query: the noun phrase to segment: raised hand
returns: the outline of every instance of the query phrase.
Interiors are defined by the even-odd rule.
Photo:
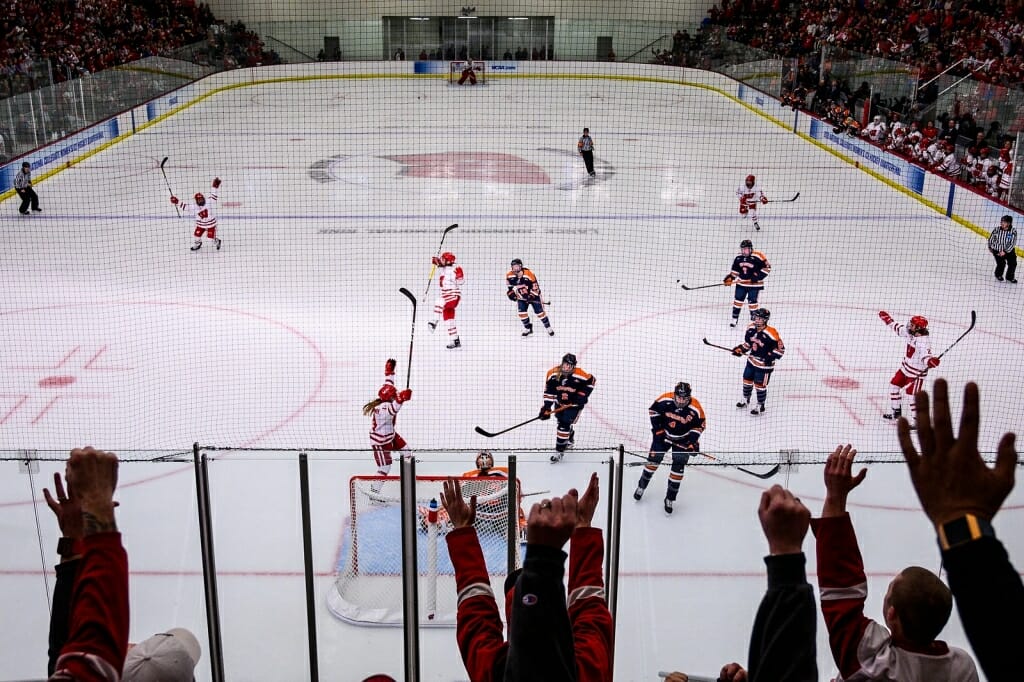
[[[862,468],[855,477],[852,473],[852,465],[857,453],[856,449],[848,444],[844,446],[839,446],[829,455],[824,468],[824,479],[826,494],[822,513],[822,517],[837,516],[845,513],[848,494],[862,482],[866,476],[867,472],[866,468]]]
[[[60,472],[54,472],[54,480],[55,498],[46,487],[42,491],[47,504],[56,517],[62,536],[74,539],[81,539],[84,535],[84,526],[82,516],[82,509],[74,490],[69,483],[65,489]]]
[[[598,476],[595,471],[591,476],[588,486],[583,495],[578,498],[577,505],[577,515],[576,528],[586,527],[590,527],[600,496],[600,489]]]
[[[67,463],[66,476],[68,484],[74,491],[81,506],[85,536],[95,533],[116,531],[113,495],[118,480],[118,460],[114,454],[88,447],[72,450]]]
[[[578,493],[572,489],[567,495],[546,500],[532,506],[528,516],[526,533],[528,544],[538,544],[560,549],[566,544],[576,526],[578,513],[577,508],[577,499]]]
[[[453,478],[448,478],[443,484],[441,496],[441,502],[455,528],[472,526],[475,520],[477,496],[471,496],[468,506],[462,495],[460,482]]]
[[[809,528],[811,513],[790,491],[776,484],[762,493],[758,513],[764,534],[768,542],[770,555],[797,554],[802,551],[802,544]]]
[[[907,420],[901,418],[898,424],[899,442],[909,469],[911,479],[926,514],[936,526],[970,513],[988,520],[993,518],[1014,486],[1015,470],[1018,459],[1014,433],[1004,433],[998,445],[995,469],[989,469],[977,449],[979,414],[979,393],[977,385],[971,381],[965,387],[958,439],[953,433],[948,396],[948,385],[944,379],[937,379],[934,385],[935,402],[934,409],[930,409],[928,392],[920,390],[916,395],[915,405],[921,454],[914,448]]]

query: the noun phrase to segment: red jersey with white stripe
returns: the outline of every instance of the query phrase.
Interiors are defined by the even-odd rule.
[[[887,324],[898,336],[906,341],[905,355],[901,364],[901,370],[907,378],[917,378],[925,376],[928,370],[927,361],[933,356],[930,344],[930,340],[927,335],[915,336],[910,334],[907,326],[893,321]]]
[[[196,227],[204,229],[214,229],[217,225],[216,209],[218,201],[217,189],[211,189],[209,193],[205,195],[205,204],[201,206],[188,202],[182,202],[180,205],[183,212],[188,215],[194,215],[196,218]]]
[[[445,302],[456,301],[461,297],[460,288],[464,282],[464,274],[461,266],[455,265],[443,265],[439,267],[439,281],[440,295]]]

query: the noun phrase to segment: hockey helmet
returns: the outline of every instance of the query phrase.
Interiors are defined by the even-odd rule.
[[[440,260],[442,264],[447,266],[455,263],[456,258],[454,254],[450,252],[445,252],[440,255]]]
[[[740,246],[741,249],[747,248],[751,249],[753,248],[752,241],[748,239],[745,239],[741,241]]]
[[[577,367],[577,359],[575,355],[571,353],[568,353],[563,356],[561,363],[561,368],[562,372],[567,374],[572,372]]]
[[[771,315],[770,311],[764,308],[760,308],[751,312],[751,317],[753,321],[762,320],[766,325],[769,320]]]
[[[927,329],[928,325],[928,320],[923,316],[913,316],[910,320],[910,325],[917,329]]]
[[[397,390],[393,384],[388,383],[383,385],[378,392],[378,396],[381,401],[388,402],[394,400],[397,395]]]
[[[511,262],[511,267],[514,271],[517,265],[521,270],[523,267],[523,262],[522,260],[518,258],[514,258]]]
[[[746,176],[745,183],[748,188],[752,188],[756,182],[756,178],[753,174],[749,174],[751,175]]]
[[[678,382],[674,389],[674,397],[677,403],[681,403],[689,404],[691,397],[691,385],[685,382]]]
[[[481,471],[485,471],[494,467],[494,459],[492,455],[489,451],[483,450],[477,456],[475,462],[477,469]]]
[[[203,194],[201,193],[196,193],[194,196],[195,203],[199,205],[204,205],[205,203],[205,198]]]

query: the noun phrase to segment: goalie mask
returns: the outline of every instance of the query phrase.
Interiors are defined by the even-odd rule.
[[[494,459],[490,452],[486,451],[482,451],[477,455],[475,463],[477,468],[480,472],[486,472],[494,467]]]

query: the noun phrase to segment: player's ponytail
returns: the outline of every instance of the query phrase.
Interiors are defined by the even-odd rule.
[[[373,413],[376,407],[383,403],[384,401],[378,398],[375,398],[363,406],[362,410],[363,416],[368,416]]]

